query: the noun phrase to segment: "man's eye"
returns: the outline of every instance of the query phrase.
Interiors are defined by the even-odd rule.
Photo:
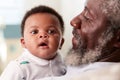
[[[90,16],[87,10],[86,10],[84,14],[84,16],[85,20],[89,20],[90,18]]]
[[[30,33],[35,34],[39,33],[38,32],[38,30],[34,30]]]
[[[85,20],[89,20],[89,17],[85,16],[84,15]]]
[[[54,30],[48,30],[48,34],[55,34],[57,32]]]

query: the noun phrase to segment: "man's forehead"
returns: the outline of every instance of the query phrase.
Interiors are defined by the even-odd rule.
[[[95,9],[93,10],[99,11],[100,9],[100,5],[102,0],[87,0],[86,5],[85,6],[89,9]]]
[[[86,3],[85,4],[89,3],[93,3],[95,6],[95,4],[99,4],[104,0],[86,0]]]

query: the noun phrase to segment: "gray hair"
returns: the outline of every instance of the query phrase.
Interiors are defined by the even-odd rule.
[[[106,16],[111,24],[109,24],[112,28],[112,29],[116,30],[120,29],[120,0],[101,0],[101,2],[99,6],[100,6],[100,8],[102,11]]]

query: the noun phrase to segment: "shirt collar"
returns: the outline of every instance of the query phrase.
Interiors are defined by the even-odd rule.
[[[25,49],[23,55],[24,53],[27,57],[28,55],[28,57],[31,61],[35,61],[37,64],[42,65],[48,65],[49,63],[49,61],[41,58],[39,58],[30,53],[27,49]]]
[[[25,48],[23,54],[27,56],[28,56],[28,58],[32,61],[36,62],[38,64],[43,66],[48,65],[51,63],[55,63],[56,61],[60,61],[60,55],[57,55],[54,59],[50,60],[46,60],[35,56],[32,54],[26,49]]]

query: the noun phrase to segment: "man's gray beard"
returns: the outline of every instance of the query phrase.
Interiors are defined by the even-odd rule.
[[[102,53],[104,53],[104,49],[106,46],[109,40],[111,40],[111,39],[113,36],[113,32],[111,28],[109,26],[109,30],[108,28],[107,31],[104,32],[101,36],[98,41],[98,45],[96,46],[94,50],[88,50],[83,47],[83,45],[85,45],[79,35],[79,33],[78,35],[75,30],[74,33],[75,31],[75,36],[76,38],[79,42],[77,49],[70,49],[70,51],[69,51],[67,56],[65,60],[65,61],[67,65],[78,66],[82,64],[87,64],[95,62],[100,59],[103,55]]]

